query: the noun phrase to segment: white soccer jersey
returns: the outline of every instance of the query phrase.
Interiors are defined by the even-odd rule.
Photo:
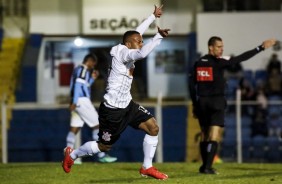
[[[129,49],[124,45],[120,44],[113,47],[110,53],[112,57],[112,61],[106,88],[106,94],[103,96],[107,106],[115,108],[126,108],[130,102],[132,98],[130,91],[133,78],[132,74],[135,66],[134,63],[135,61],[140,60],[144,58],[158,45],[159,45],[163,37],[158,33],[154,37],[140,49]],[[147,18],[144,22],[138,26],[136,30],[142,35],[149,26],[155,19],[155,17],[153,14]]]

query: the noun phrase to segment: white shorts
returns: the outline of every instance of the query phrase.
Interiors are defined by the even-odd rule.
[[[89,98],[85,97],[80,97],[79,99],[78,97],[78,102],[75,110],[71,112],[71,127],[83,127],[84,123],[86,123],[90,128],[97,126],[99,123],[98,118],[98,114],[96,110],[91,102]]]

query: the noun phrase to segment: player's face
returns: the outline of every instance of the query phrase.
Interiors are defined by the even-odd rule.
[[[210,46],[209,45],[210,54],[216,57],[221,57],[223,53],[223,42],[221,41],[215,41],[214,45]]]
[[[88,70],[89,69],[94,69],[95,65],[96,66],[97,63],[98,62],[92,59],[90,57],[87,61]]]
[[[130,45],[129,48],[132,49],[141,49],[143,45],[143,39],[141,35],[139,34],[134,34],[134,36],[133,34],[129,40]]]

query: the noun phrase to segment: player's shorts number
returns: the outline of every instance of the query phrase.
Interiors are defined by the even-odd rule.
[[[140,105],[138,109],[147,114],[150,115],[150,112],[142,106]]]

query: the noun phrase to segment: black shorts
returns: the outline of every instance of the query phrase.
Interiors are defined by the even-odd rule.
[[[210,97],[200,97],[198,102],[199,112],[199,122],[201,127],[214,126],[219,126],[224,127],[224,118],[226,105],[226,101],[225,97],[221,96],[214,96]]]
[[[153,115],[146,109],[142,106],[132,101],[131,101],[127,107],[123,109],[121,108],[110,108],[105,106],[103,101],[100,105],[99,110],[99,142],[100,142],[107,145],[111,145],[115,143],[119,138],[121,134],[126,128],[129,125],[137,130],[139,125],[143,122],[144,122],[153,117]]]

